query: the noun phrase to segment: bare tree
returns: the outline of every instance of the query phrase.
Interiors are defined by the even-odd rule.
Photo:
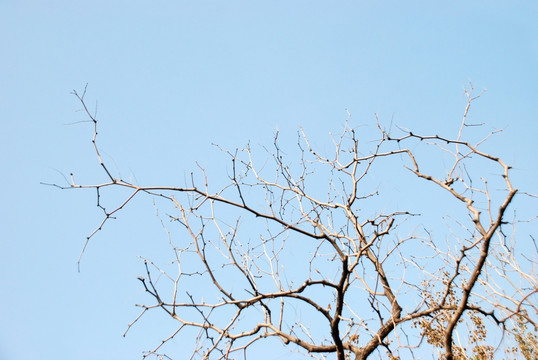
[[[144,356],[166,357],[160,353],[174,337],[188,336],[193,345],[191,358],[218,359],[245,358],[258,342],[277,339],[282,345],[316,358],[357,359],[375,358],[408,359],[434,349],[442,359],[489,359],[495,356],[536,358],[538,341],[533,333],[537,328],[537,248],[533,237],[516,237],[515,227],[521,220],[508,212],[517,197],[536,198],[532,195],[519,193],[512,183],[509,165],[498,157],[482,150],[484,143],[496,130],[475,141],[466,140],[468,132],[481,128],[467,120],[471,104],[482,95],[472,96],[472,87],[466,92],[467,102],[457,136],[423,135],[404,129],[387,130],[377,121],[377,141],[362,143],[360,131],[346,122],[342,134],[333,138],[333,151],[327,155],[316,149],[301,128],[298,134],[297,159],[288,159],[278,139],[278,131],[262,165],[250,145],[234,151],[220,150],[230,159],[229,183],[214,191],[202,165],[185,186],[139,186],[115,176],[100,155],[97,139],[98,122],[85,103],[86,92],[74,93],[93,125],[93,147],[107,180],[97,185],[81,185],[72,178],[68,185],[51,184],[61,188],[88,188],[97,190],[97,205],[104,213],[103,221],[87,239],[86,243],[141,192],[174,206],[169,219],[185,231],[180,241],[170,240],[173,270],[144,258],[145,274],[138,278],[152,301],[140,307],[142,312],[128,327],[127,332],[145,313],[161,309],[177,322],[177,330]],[[103,206],[101,190],[105,188],[129,189],[131,193],[113,209]],[[404,189],[382,185],[376,174],[385,174],[390,170],[393,184],[404,183]]]

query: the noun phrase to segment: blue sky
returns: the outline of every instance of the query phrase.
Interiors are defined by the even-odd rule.
[[[132,177],[140,184],[181,184],[198,161],[217,175],[227,170],[212,143],[235,149],[250,140],[254,144],[270,144],[275,128],[280,130],[282,140],[293,147],[298,126],[303,126],[318,147],[328,149],[328,132],[341,130],[349,109],[353,125],[373,124],[375,113],[385,124],[393,123],[426,133],[456,134],[465,104],[464,88],[471,81],[477,90],[488,89],[470,113],[474,120],[487,123],[487,129],[506,129],[485,147],[513,165],[517,187],[536,193],[537,167],[538,65],[538,4],[533,1],[453,1],[449,2],[283,1],[4,1],[0,5],[0,146],[3,161],[0,251],[0,269],[4,275],[1,298],[0,359],[133,359],[167,335],[174,325],[158,315],[146,319],[123,338],[125,327],[138,315],[134,304],[146,300],[136,278],[143,270],[137,255],[149,256],[167,250],[166,241],[150,199],[141,198],[92,241],[78,274],[76,262],[85,238],[101,220],[92,191],[58,191],[39,182],[63,182],[62,174],[73,172],[81,184],[104,180],[91,146],[92,127],[86,123],[67,125],[85,119],[71,91],[89,84],[87,97],[100,122],[100,142],[104,156],[124,178]]]

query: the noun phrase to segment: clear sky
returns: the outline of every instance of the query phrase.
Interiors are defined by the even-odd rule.
[[[42,1],[4,0],[0,4],[0,145],[3,168],[0,180],[1,197],[0,268],[3,278],[0,294],[0,359],[135,359],[167,335],[174,324],[159,316],[148,317],[123,338],[122,333],[138,313],[134,305],[147,300],[136,278],[144,271],[136,255],[148,256],[168,248],[150,199],[142,199],[92,241],[78,274],[76,262],[84,241],[100,219],[93,192],[63,191],[43,185],[39,182],[63,182],[62,174],[73,172],[80,183],[104,181],[91,147],[92,127],[86,123],[66,125],[84,119],[70,90],[82,90],[88,82],[88,100],[93,109],[97,105],[103,155],[124,178],[134,177],[137,183],[180,185],[197,160],[217,173],[224,169],[211,142],[232,148],[247,143],[270,144],[274,130],[280,129],[283,140],[293,145],[300,124],[322,148],[328,133],[342,128],[349,109],[353,125],[373,124],[376,112],[382,121],[432,133],[456,134],[465,104],[464,88],[471,81],[477,90],[488,89],[471,112],[474,120],[487,123],[487,130],[505,128],[504,132],[492,140],[487,149],[502,157],[514,167],[515,186],[536,193],[537,178],[538,62],[538,3],[534,1],[186,1]]]

